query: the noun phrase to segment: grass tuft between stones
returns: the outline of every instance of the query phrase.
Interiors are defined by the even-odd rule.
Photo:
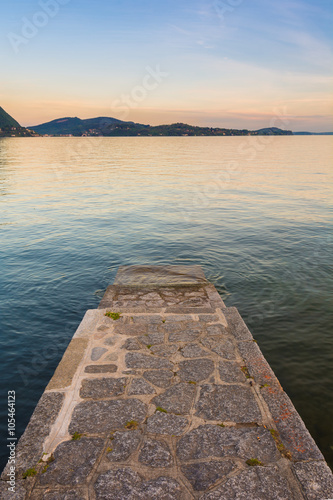
[[[37,473],[36,469],[34,468],[30,468],[28,469],[24,472],[22,476],[24,480],[25,479],[28,477],[32,477],[36,475]]]
[[[135,430],[137,429],[139,425],[137,421],[133,420],[130,421],[125,424],[125,428],[129,430]]]
[[[158,406],[159,407],[156,407],[155,413],[159,411],[159,412],[166,413],[167,413],[167,410],[164,409]]]
[[[251,377],[249,373],[248,368],[247,366],[242,366],[241,369],[244,374],[245,375],[247,379],[254,378],[252,377]]]
[[[290,452],[286,449],[284,445],[281,441],[279,433],[274,429],[269,429],[269,431],[271,434],[274,440],[277,447],[281,454],[283,454],[286,458],[291,459],[292,457]]]
[[[80,440],[84,434],[81,434],[77,432],[74,432],[73,436],[72,434],[72,439],[73,441]]]
[[[114,320],[118,320],[121,316],[121,314],[119,313],[108,311],[105,313],[105,317],[106,316]]]
[[[249,466],[263,466],[264,464],[262,462],[255,458],[251,458],[246,461],[246,464]]]

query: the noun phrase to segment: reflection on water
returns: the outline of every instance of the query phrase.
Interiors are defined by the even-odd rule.
[[[332,156],[331,139],[326,137],[286,137],[108,138],[40,138],[0,140],[0,181],[2,281],[1,375],[4,387],[1,401],[5,401],[7,390],[17,390],[18,429],[22,431],[86,309],[96,307],[106,286],[113,282],[118,266],[135,264],[178,265],[198,264],[203,266],[207,278],[214,283],[228,306],[236,305],[257,339],[264,353],[328,460],[333,464],[333,399],[331,380],[333,341],[330,331],[332,321],[330,297],[332,286],[329,252],[331,244],[330,194]],[[5,432],[5,408],[2,406],[1,430]],[[5,461],[6,452],[3,446],[2,457]]]

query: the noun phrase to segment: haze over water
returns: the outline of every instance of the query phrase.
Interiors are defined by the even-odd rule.
[[[332,271],[330,258],[332,245],[331,192],[333,151],[330,137],[284,137],[47,138],[0,140],[1,270],[1,302],[0,377],[3,382],[1,397],[2,466],[6,460],[6,403],[8,389],[17,392],[16,412],[19,433],[23,431],[37,402],[54,371],[86,310],[97,307],[106,287],[113,282],[118,266],[133,264],[201,264],[209,280],[216,286],[227,306],[237,306],[273,369],[331,466],[333,462],[333,393],[332,384],[333,340],[331,332],[332,318]]]

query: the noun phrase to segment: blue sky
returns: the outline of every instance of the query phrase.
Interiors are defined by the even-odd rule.
[[[332,131],[332,33],[333,9],[331,0],[273,0],[187,0],[143,1],[31,0],[1,1],[0,33],[0,60],[2,71],[0,87],[0,104],[23,125],[32,125],[65,116],[93,117],[102,115],[151,124],[170,123],[182,121],[190,124],[252,129],[273,125],[294,130]]]

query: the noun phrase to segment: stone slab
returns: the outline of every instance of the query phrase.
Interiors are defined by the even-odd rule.
[[[58,366],[46,389],[46,390],[63,389],[71,385],[74,376],[85,354],[88,344],[88,338],[73,338],[66,350],[63,357]]]
[[[198,265],[186,266],[177,265],[155,266],[148,265],[144,266],[135,265],[131,266],[120,266],[117,273],[114,283],[116,285],[136,286],[141,287],[149,285],[155,285],[159,287],[171,285],[191,285],[195,284],[208,283],[203,272],[202,267]]]
[[[44,393],[40,399],[26,429],[21,438],[16,448],[16,473],[20,476],[29,469],[34,467],[43,454],[43,444],[46,438],[49,434],[52,426],[56,420],[62,407],[64,400],[64,393],[53,392],[51,393]],[[2,479],[7,479],[7,474],[9,470],[7,465],[2,475]]]

